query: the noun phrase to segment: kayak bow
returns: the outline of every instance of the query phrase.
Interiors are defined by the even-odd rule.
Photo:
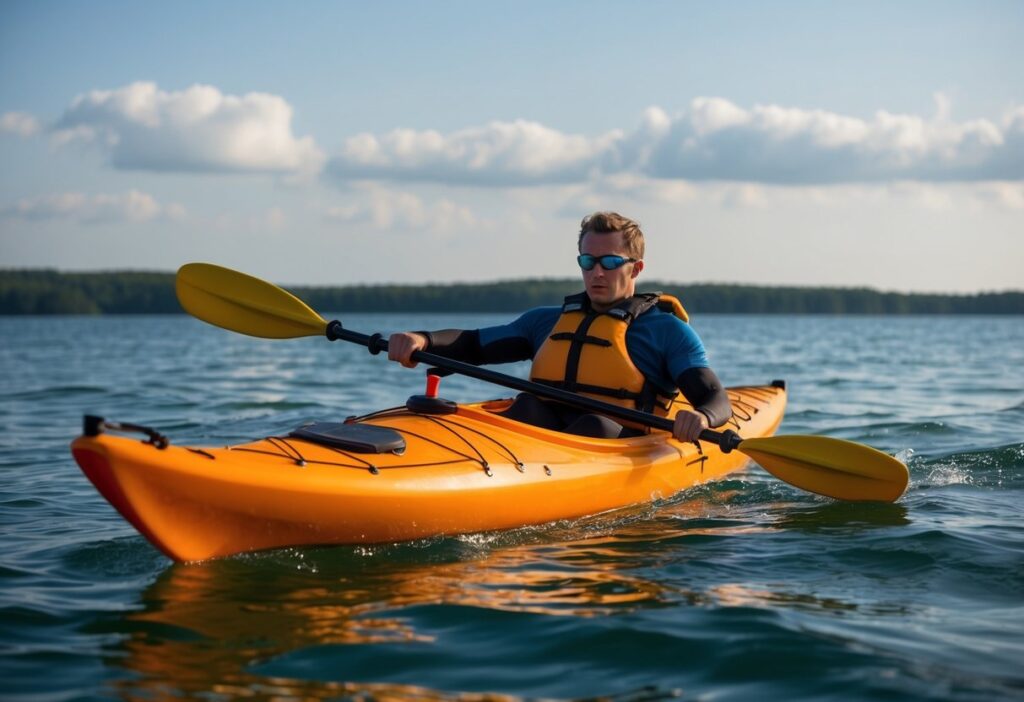
[[[458,405],[455,413],[440,415],[418,413],[400,407],[342,423],[318,424],[246,444],[221,448],[177,447],[152,430],[147,441],[111,434],[97,417],[71,446],[75,459],[98,490],[142,534],[174,561],[193,561],[283,546],[392,542],[430,537],[506,529],[595,514],[668,496],[744,467],[745,456],[713,446],[680,443],[663,431],[626,439],[595,439],[551,431],[516,422],[496,413],[508,407],[510,400]],[[749,436],[770,436],[781,421],[787,397],[783,387],[764,386],[728,389],[736,414],[731,425]],[[115,430],[146,429],[129,425],[111,425]]]

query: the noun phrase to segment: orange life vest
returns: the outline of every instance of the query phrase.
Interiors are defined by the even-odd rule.
[[[630,358],[626,344],[626,331],[635,319],[655,306],[688,322],[688,316],[677,298],[659,293],[636,294],[605,312],[592,311],[585,292],[565,298],[561,314],[551,333],[534,356],[530,377],[532,381],[599,399],[614,404],[666,416],[676,392],[666,396],[643,375]]]

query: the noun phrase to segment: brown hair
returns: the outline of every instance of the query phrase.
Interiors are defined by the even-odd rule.
[[[644,236],[638,223],[614,212],[596,212],[582,218],[578,242],[578,250],[581,246],[583,237],[588,233],[604,234],[618,231],[622,232],[625,249],[631,258],[642,259],[644,255]]]

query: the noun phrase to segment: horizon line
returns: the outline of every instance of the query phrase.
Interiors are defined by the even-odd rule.
[[[651,278],[650,283],[683,287],[706,287],[717,286],[753,289],[797,289],[864,290],[882,294],[913,295],[939,295],[949,297],[965,297],[985,295],[1024,294],[1024,288],[984,289],[967,292],[953,292],[886,289],[865,284],[855,285],[772,283],[768,284],[719,281],[695,281],[683,282]],[[487,280],[465,280],[442,282],[394,282],[390,281],[341,283],[274,283],[280,286],[294,289],[311,288],[400,287],[449,287],[461,285],[470,286],[535,282],[563,283],[577,281],[573,276],[560,277],[540,277],[502,278]],[[158,275],[175,275],[177,271],[139,268],[93,269],[65,269],[41,266],[37,267],[0,267],[0,274],[11,273],[35,273],[48,272],[64,275],[153,274]]]

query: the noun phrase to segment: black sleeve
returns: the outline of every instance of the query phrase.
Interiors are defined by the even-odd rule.
[[[676,381],[685,398],[698,410],[707,416],[710,427],[717,427],[723,425],[732,415],[731,405],[727,393],[714,372],[709,368],[690,368],[680,374]]]
[[[428,339],[426,351],[439,356],[477,365],[482,364],[482,357],[478,331],[472,330],[447,329],[438,331],[417,331]]]
[[[485,346],[481,346],[479,331],[450,329],[430,332],[422,331],[416,332],[424,335],[428,340],[427,352],[476,365],[515,362],[532,358],[533,351],[527,339],[517,337],[501,339]]]

